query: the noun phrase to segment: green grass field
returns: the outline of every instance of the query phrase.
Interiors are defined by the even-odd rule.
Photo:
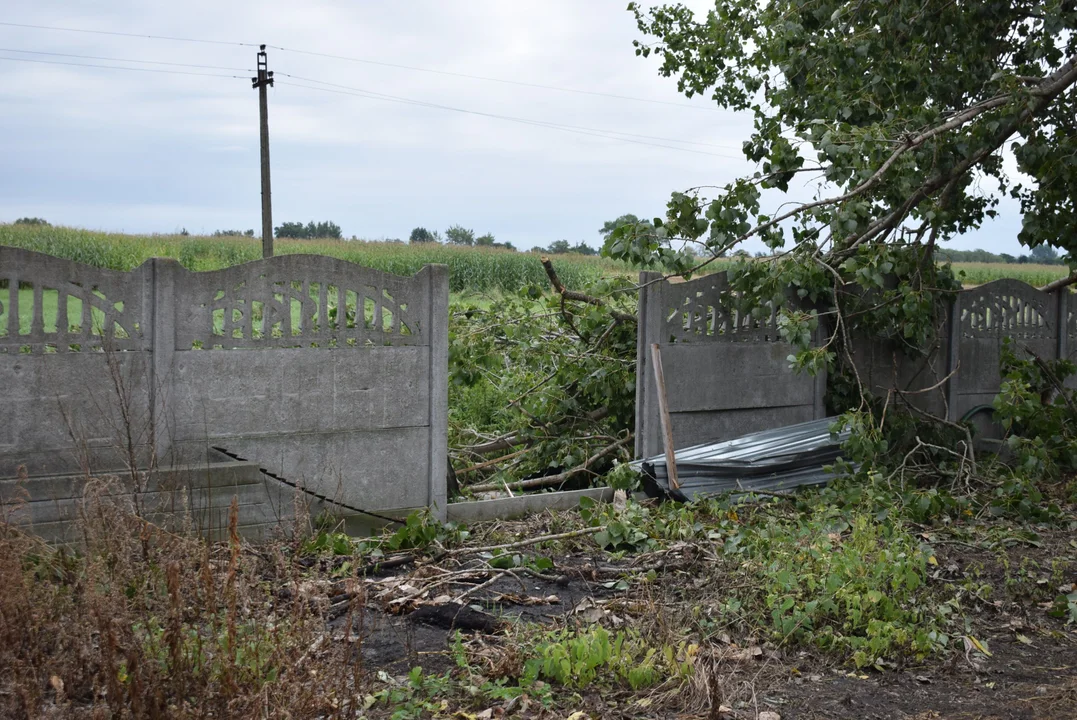
[[[170,235],[139,236],[107,233],[60,227],[0,225],[0,244],[28,249],[104,268],[129,271],[153,256],[175,258],[187,268],[196,271],[213,270],[259,259],[261,255],[261,240],[247,237],[189,237]],[[537,254],[495,249],[460,247],[437,244],[409,245],[387,242],[279,240],[275,244],[276,254],[317,254],[331,256],[399,275],[412,275],[428,263],[441,263],[449,266],[451,291],[456,292],[516,291],[534,283],[546,286],[548,281]],[[578,287],[604,276],[633,273],[627,265],[606,259],[569,254],[557,256],[556,265],[560,277],[569,287]]]

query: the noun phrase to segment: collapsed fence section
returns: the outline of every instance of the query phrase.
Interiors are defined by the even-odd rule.
[[[0,247],[0,375],[5,421],[0,423],[0,478],[110,472],[191,465],[213,447],[241,456],[272,474],[309,487],[348,505],[395,513],[429,505],[444,514],[447,447],[448,274],[445,266],[428,266],[412,277],[399,277],[332,258],[307,255],[280,256],[213,272],[191,273],[172,259],[152,259],[129,273],[108,271],[21,249]]]
[[[825,417],[826,375],[795,374],[788,365],[793,346],[783,341],[777,326],[777,308],[772,304],[744,311],[730,293],[725,271],[685,282],[669,281],[657,273],[640,274],[639,335],[637,352],[636,457],[651,457],[665,451],[650,347],[657,343],[664,368],[667,402],[675,448],[725,440],[761,430]],[[1018,280],[1004,279],[959,292],[943,314],[933,345],[911,351],[894,343],[854,340],[849,350],[860,381],[869,392],[954,422],[971,418],[982,438],[998,434],[987,413],[976,412],[990,406],[1001,387],[1000,356],[1004,340],[1011,337],[1018,349],[1047,361],[1077,355],[1077,310],[1068,287],[1048,294]],[[1077,388],[1077,378],[1066,383]]]
[[[640,274],[639,329],[637,344],[636,457],[649,457],[662,452],[665,446],[660,428],[657,387],[650,347],[657,343],[664,370],[667,399],[675,448],[740,436],[752,432],[825,417],[823,399],[825,376],[796,375],[788,369],[788,358],[794,348],[782,339],[777,324],[777,309],[772,304],[744,314],[731,301],[726,273],[716,273],[685,282],[669,282],[656,273],[645,272]]]

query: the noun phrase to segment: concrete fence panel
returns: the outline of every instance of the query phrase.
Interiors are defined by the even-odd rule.
[[[5,421],[0,422],[0,478],[13,478],[21,465],[31,477],[89,471],[110,472],[129,467],[190,467],[214,447],[345,503],[370,510],[398,512],[430,505],[444,515],[446,499],[448,273],[444,266],[428,266],[412,277],[399,277],[332,258],[307,255],[281,256],[213,272],[191,273],[173,260],[153,259],[128,274],[104,270],[24,250],[0,247],[0,387]]]
[[[738,314],[724,272],[683,283],[670,283],[653,273],[642,273],[637,364],[637,456],[652,456],[663,451],[655,386],[649,348],[656,341],[662,354],[676,447],[726,439],[757,430],[824,417],[825,378],[794,375],[786,360],[792,349],[778,337],[774,309],[769,306]],[[851,352],[861,381],[874,395],[898,397],[922,411],[957,421],[973,410],[991,404],[1001,387],[1000,352],[1004,338],[1012,338],[1019,347],[1044,359],[1077,358],[1077,311],[1069,288],[1049,295],[1018,280],[1004,279],[962,291],[940,318],[938,337],[931,347],[910,349],[898,343],[855,341]],[[978,413],[974,419],[980,438],[998,437],[1000,428],[991,423],[991,413]],[[1068,386],[1077,388],[1077,378],[1068,379]]]
[[[787,358],[794,348],[780,338],[775,307],[769,305],[742,313],[731,300],[726,273],[716,273],[685,282],[668,282],[656,273],[641,273],[638,346],[637,350],[636,453],[641,458],[661,453],[664,448],[660,426],[656,385],[650,352],[652,342],[660,346],[675,446],[679,447],[731,438],[758,430],[824,417],[823,394],[825,378],[792,373]]]

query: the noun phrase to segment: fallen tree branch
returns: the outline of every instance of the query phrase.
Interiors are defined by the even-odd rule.
[[[473,548],[461,548],[449,551],[448,555],[474,554],[504,550],[514,549],[549,541],[554,541],[573,538],[595,533],[597,528],[587,527],[555,534],[533,537],[505,544]]]
[[[527,452],[531,448],[524,448],[514,452],[470,466],[461,470],[455,471],[458,476],[481,470],[504,461],[517,457]]]
[[[555,475],[529,479],[511,483],[487,483],[468,486],[473,492],[486,492],[509,488],[513,490],[530,489],[560,484],[573,476],[585,471],[596,461],[622,447],[634,439],[634,435],[630,434],[624,438],[602,449],[579,465],[571,469]]]
[[[567,289],[560,280],[553,267],[551,260],[545,256],[541,256],[541,262],[554,289],[565,299],[586,303],[598,307],[608,307],[602,299],[580,292]],[[623,322],[637,322],[636,316],[609,308],[610,315]]]
[[[1061,278],[1039,288],[1040,291],[1050,293],[1077,283],[1077,274],[1072,274],[1067,277]]]
[[[530,446],[543,438],[526,437],[523,431],[515,431],[501,436],[482,444],[462,448],[461,452],[477,455],[487,455],[492,453],[511,449],[516,446],[524,444]],[[591,422],[597,422],[608,416],[609,412],[608,408],[603,407],[585,414],[585,419]]]

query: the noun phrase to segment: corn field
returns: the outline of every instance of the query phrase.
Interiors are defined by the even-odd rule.
[[[318,254],[331,256],[398,275],[412,275],[428,263],[440,263],[449,266],[451,291],[458,292],[516,291],[531,284],[546,286],[548,281],[537,254],[497,249],[452,246],[430,243],[415,245],[387,242],[320,240],[276,240],[276,254]],[[131,270],[153,256],[174,258],[190,270],[213,270],[259,259],[261,255],[261,239],[246,237],[204,237],[169,235],[142,236],[99,232],[60,227],[0,225],[0,245],[14,246],[115,270]],[[621,262],[566,253],[557,257],[558,274],[568,287],[583,287],[600,278],[634,272]]]

